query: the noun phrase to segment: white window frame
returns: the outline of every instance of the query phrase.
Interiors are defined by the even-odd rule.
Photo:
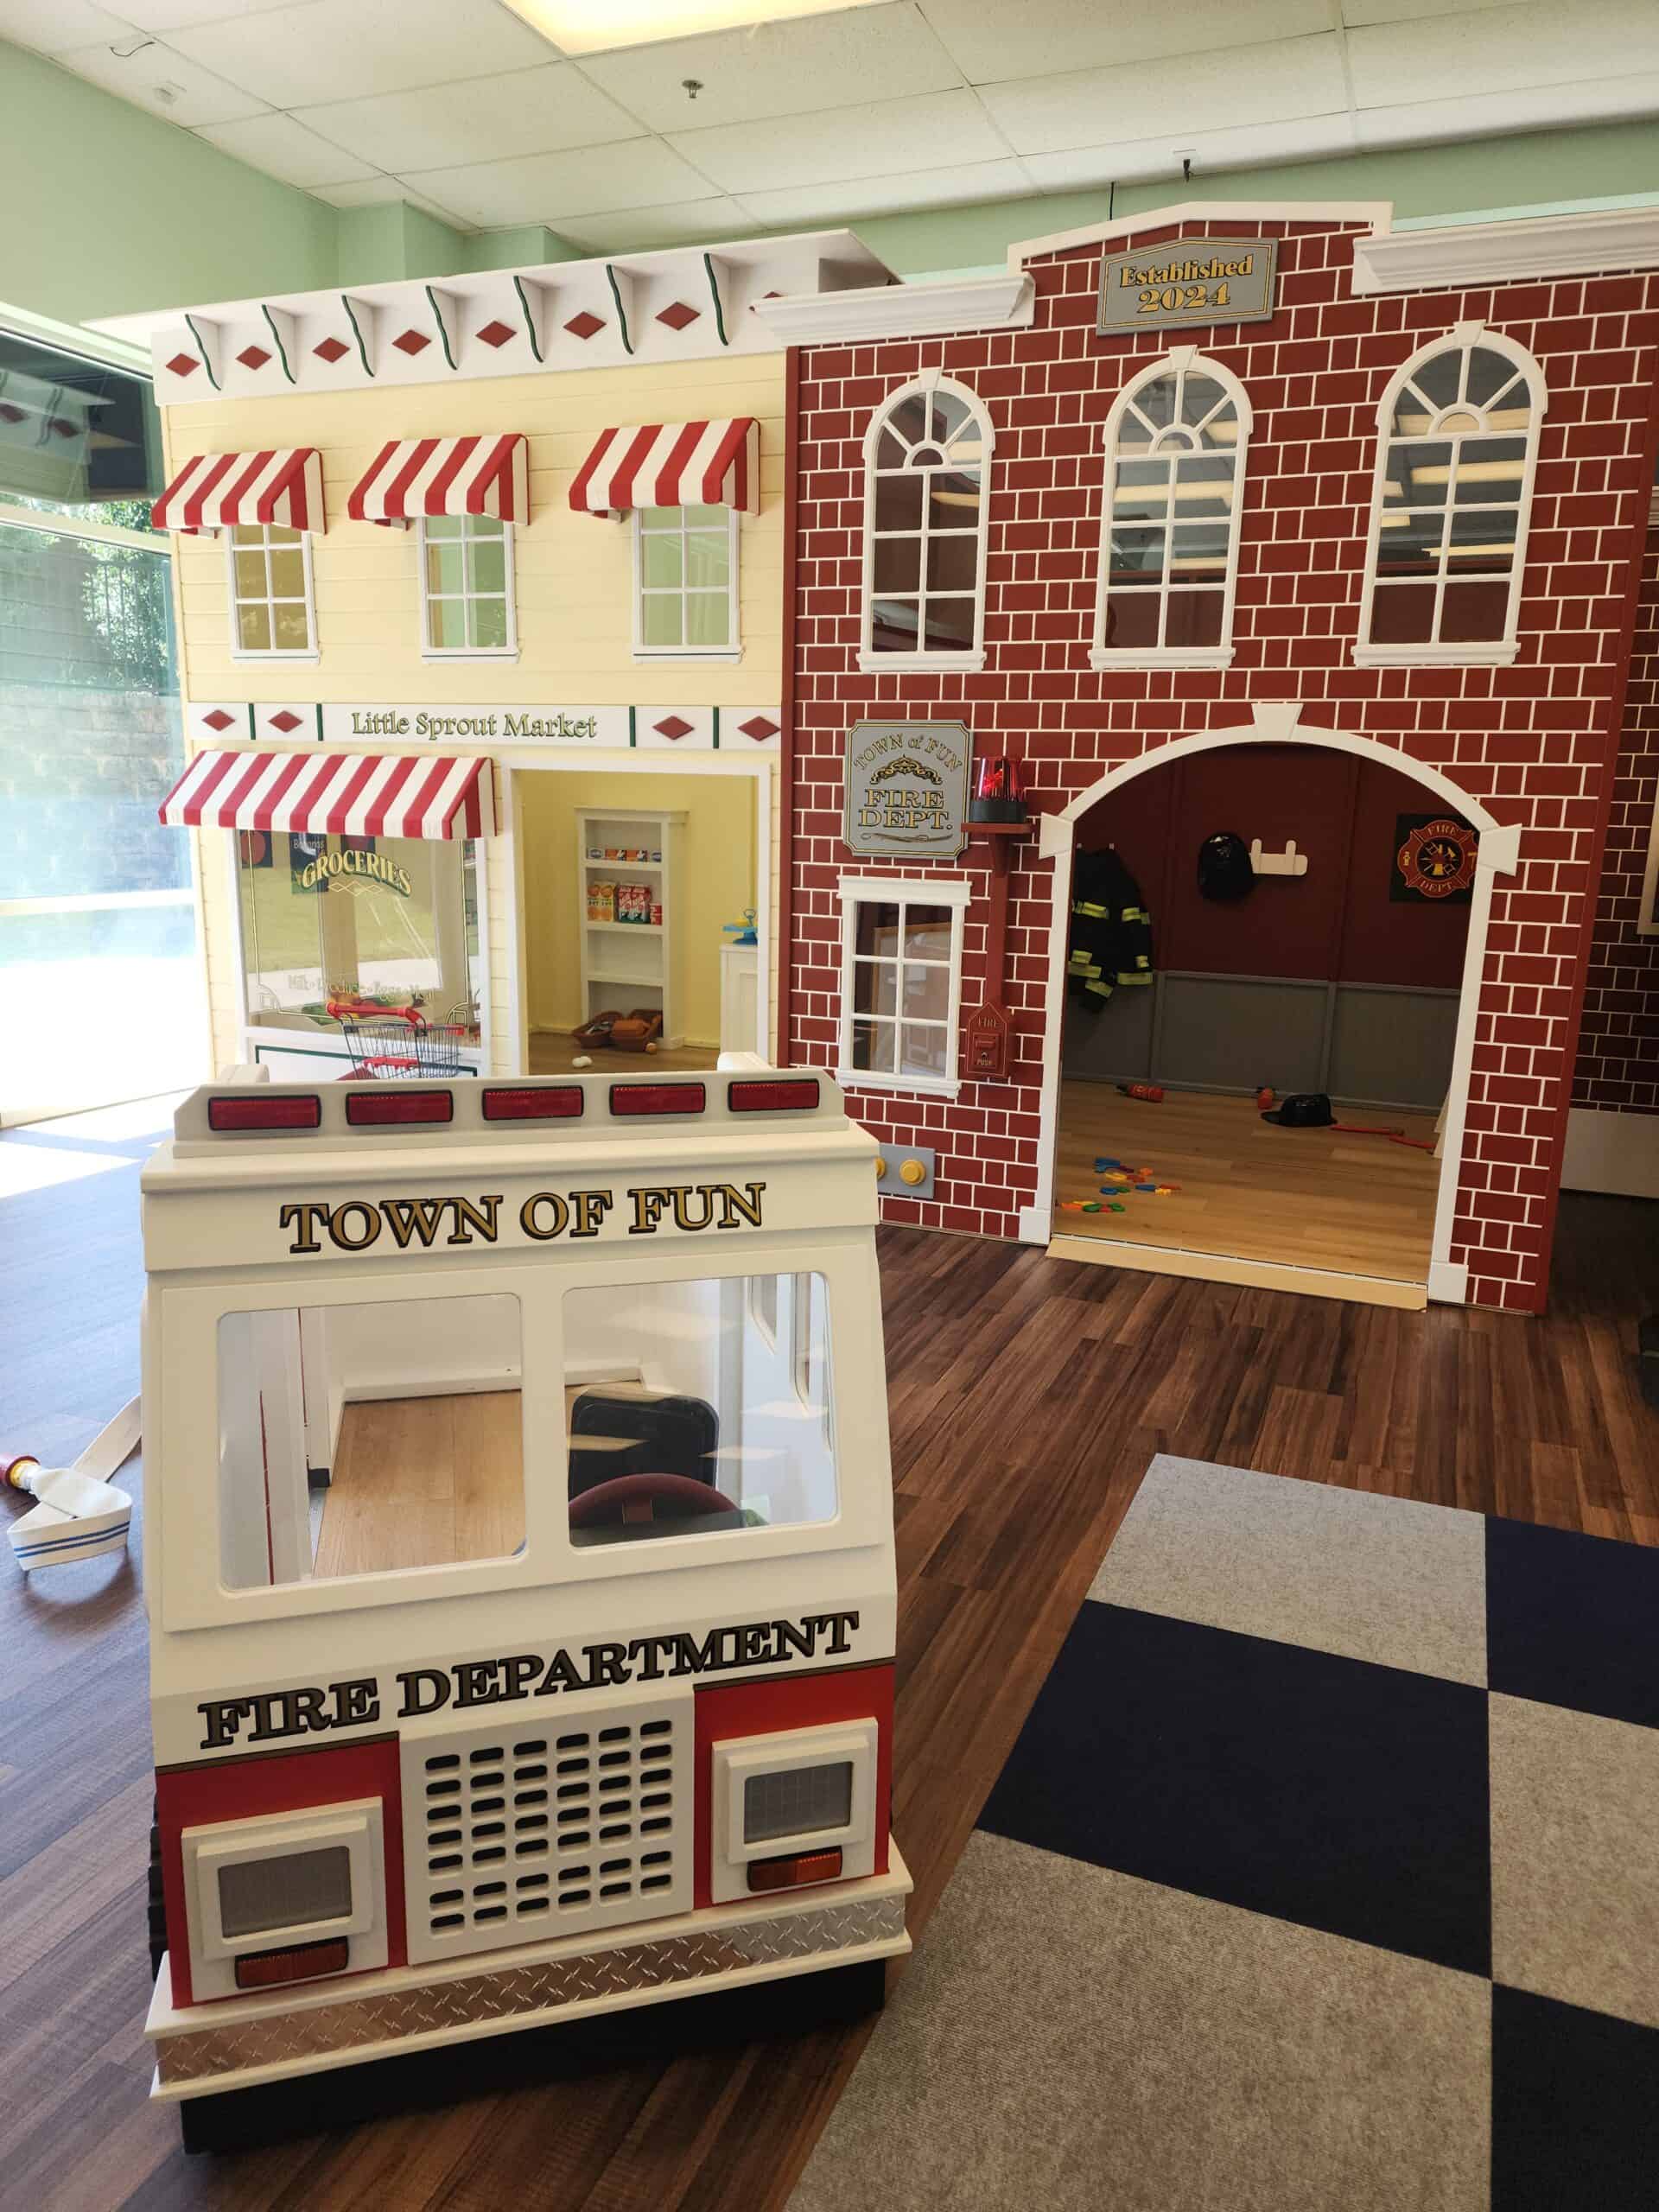
[[[650,645],[644,641],[643,599],[646,591],[643,576],[643,509],[636,506],[631,512],[632,579],[631,592],[633,659],[640,661],[688,660],[734,664],[741,661],[739,510],[728,505],[728,600],[729,620],[729,642],[721,646]],[[677,587],[651,587],[652,595],[678,596],[683,608],[687,596],[683,556],[681,584]],[[684,501],[678,504],[682,546],[685,531]],[[715,505],[721,502],[693,502]]]
[[[312,531],[299,531],[309,645],[303,649],[271,647],[264,649],[246,647],[240,643],[239,607],[264,603],[271,615],[271,634],[275,636],[275,603],[270,592],[270,529],[289,525],[255,524],[225,525],[222,534],[225,541],[230,620],[230,658],[263,664],[269,662],[315,663],[321,658],[313,568]],[[262,601],[243,600],[238,594],[235,563],[238,549],[235,532],[237,527],[255,527],[263,532],[261,546],[265,563],[266,591]]]
[[[1090,653],[1090,666],[1097,671],[1149,669],[1216,670],[1228,668],[1234,658],[1233,622],[1248,448],[1254,417],[1244,386],[1230,370],[1192,347],[1180,347],[1148,364],[1117,395],[1103,427],[1101,520],[1095,608]],[[1239,432],[1233,453],[1232,499],[1224,584],[1221,637],[1215,645],[1109,647],[1104,642],[1110,586],[1109,574],[1113,500],[1123,421],[1138,392],[1162,378],[1189,375],[1207,378],[1220,387],[1225,397],[1217,406],[1232,405]],[[1204,449],[1176,426],[1154,437],[1151,455],[1201,454]],[[1161,627],[1165,626],[1171,585],[1169,562],[1174,541],[1166,540],[1165,569],[1157,588]],[[1172,501],[1167,512],[1166,530],[1178,518]]]
[[[480,520],[499,520],[503,543],[507,642],[499,646],[443,646],[433,641],[431,618],[432,594],[428,587],[428,517],[419,518],[417,554],[423,659],[445,662],[518,660],[519,652],[517,628],[514,535],[517,525],[509,519],[467,514],[457,518],[463,524],[461,537],[439,543],[461,543],[463,549],[463,577],[467,573],[467,525]],[[495,593],[479,594],[464,589],[461,594],[436,594],[439,599],[464,604],[480,596],[493,600]]]
[[[955,1098],[960,1092],[959,1053],[962,973],[965,913],[973,894],[973,885],[966,880],[883,876],[842,875],[836,889],[842,908],[842,944],[836,1080],[843,1089],[912,1093]],[[892,1073],[855,1068],[852,1062],[857,907],[864,902],[944,906],[952,911],[944,1073],[939,1075]],[[903,1015],[897,1014],[894,1027],[902,1027]],[[902,965],[902,951],[894,963]]]
[[[864,438],[864,512],[862,527],[861,626],[858,665],[861,672],[882,673],[974,671],[985,665],[984,626],[989,510],[995,444],[994,427],[983,403],[969,387],[932,367],[891,392],[871,416]],[[981,493],[976,547],[976,575],[972,646],[876,652],[872,645],[877,461],[880,440],[891,416],[907,397],[925,395],[930,400],[937,391],[958,397],[968,406],[982,438]],[[922,596],[925,600],[925,508],[924,512]]]
[[[1377,410],[1373,490],[1357,633],[1351,651],[1353,664],[1363,667],[1448,666],[1494,666],[1512,664],[1518,652],[1518,619],[1541,432],[1548,405],[1548,389],[1538,361],[1516,341],[1478,322],[1462,323],[1418,349],[1395,373],[1385,388]],[[1427,364],[1443,353],[1491,351],[1508,359],[1526,379],[1531,410],[1517,501],[1516,527],[1503,639],[1481,643],[1373,644],[1370,640],[1391,445],[1433,441],[1452,445],[1452,474],[1454,478],[1465,433],[1440,431],[1437,416],[1420,439],[1391,440],[1390,431],[1396,404],[1407,385]],[[1485,408],[1453,400],[1440,414],[1473,414],[1483,419],[1482,436]],[[1439,628],[1447,575],[1443,566],[1438,575],[1435,625]],[[1446,508],[1448,518],[1453,511],[1454,482],[1448,480]]]

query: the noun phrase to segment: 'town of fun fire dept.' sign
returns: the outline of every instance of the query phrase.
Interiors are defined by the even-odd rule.
[[[1138,330],[1269,320],[1274,307],[1275,244],[1269,239],[1203,238],[1185,239],[1103,257],[1097,329],[1104,335]]]
[[[971,739],[963,722],[868,721],[855,723],[849,732],[845,766],[845,842],[856,855],[910,857],[955,857],[963,848]]]

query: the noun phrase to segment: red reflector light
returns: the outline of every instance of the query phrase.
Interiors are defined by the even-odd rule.
[[[658,1084],[619,1083],[610,1086],[611,1111],[614,1115],[647,1116],[699,1113],[705,1109],[705,1087],[702,1083]]]
[[[346,1119],[350,1126],[423,1123],[449,1123],[453,1119],[453,1096],[448,1090],[413,1090],[389,1084],[383,1090],[378,1087],[349,1092],[346,1100]]]
[[[748,1885],[751,1893],[769,1891],[840,1878],[843,1857],[840,1847],[751,1862],[748,1871]]]
[[[343,1971],[348,1963],[348,1944],[343,1937],[241,1956],[235,1962],[235,1979],[238,1989],[266,1988]]]
[[[737,1112],[814,1109],[819,1103],[820,1086],[817,1079],[800,1080],[734,1081],[728,1088],[729,1109]]]
[[[296,1096],[265,1094],[254,1090],[245,1095],[210,1097],[207,1109],[208,1127],[215,1132],[275,1128],[315,1128],[321,1126],[321,1101],[318,1096]]]
[[[483,1117],[486,1122],[581,1117],[583,1110],[583,1091],[578,1085],[533,1089],[488,1088],[483,1091]]]

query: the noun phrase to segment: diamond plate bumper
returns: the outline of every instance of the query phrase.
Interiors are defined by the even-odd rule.
[[[906,1953],[905,1901],[912,1885],[895,1846],[888,1873],[849,1885],[803,1892],[759,1914],[747,1901],[651,1923],[648,1934],[598,1945],[582,1938],[516,1948],[493,1967],[469,1959],[459,1968],[392,1969],[264,1997],[175,2008],[164,1965],[145,2028],[156,2048],[156,2075],[152,2094],[163,2099],[198,2095],[617,2009]]]

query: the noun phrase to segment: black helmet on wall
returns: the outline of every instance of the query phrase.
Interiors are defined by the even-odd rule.
[[[1254,870],[1249,848],[1238,834],[1230,831],[1213,834],[1200,845],[1198,860],[1198,885],[1202,897],[1227,902],[1244,898],[1254,887]]]

